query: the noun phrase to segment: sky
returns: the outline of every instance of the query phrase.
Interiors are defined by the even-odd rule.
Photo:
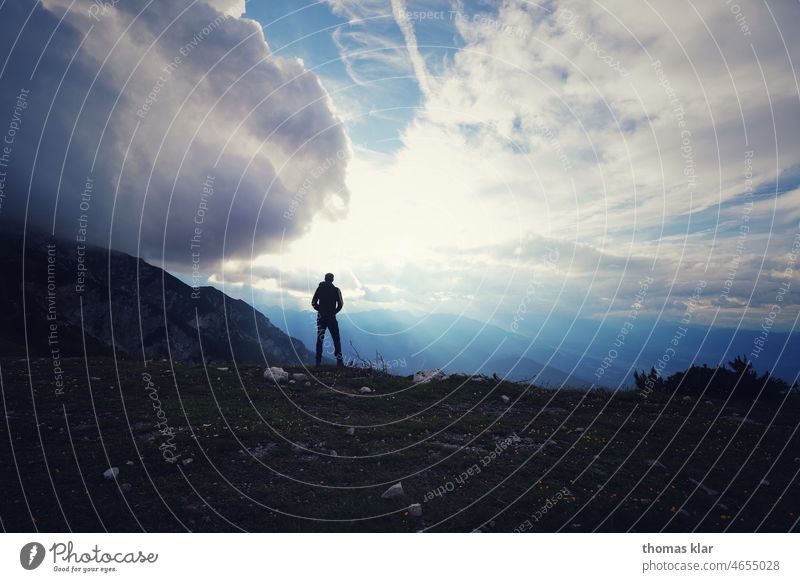
[[[76,219],[87,213],[92,241],[141,256],[193,283],[209,283],[256,304],[307,310],[311,294],[325,272],[333,271],[350,311],[379,309],[460,314],[527,334],[541,317],[687,320],[720,326],[793,330],[800,311],[797,260],[800,242],[800,91],[794,65],[800,61],[800,42],[791,23],[800,22],[798,2],[624,2],[408,0],[329,0],[320,2],[211,0],[192,2],[48,0],[2,4],[0,26],[4,56],[0,109],[10,120],[22,88],[30,89],[12,159],[0,220],[20,219],[73,238]],[[95,193],[88,213],[79,206],[89,178]]]

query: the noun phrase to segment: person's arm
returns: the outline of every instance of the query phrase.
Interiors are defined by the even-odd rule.
[[[336,309],[336,313],[339,313],[343,307],[343,300],[342,296],[341,291],[340,289],[337,289],[338,295],[337,302],[338,304]]]
[[[314,294],[312,300],[311,304],[313,309],[316,311],[320,310],[319,309],[319,289],[317,289]]]

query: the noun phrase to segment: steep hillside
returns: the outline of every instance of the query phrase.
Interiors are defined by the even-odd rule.
[[[37,356],[115,356],[125,358],[170,359],[187,362],[214,361],[234,361],[242,363],[296,363],[313,361],[313,356],[299,340],[292,339],[271,323],[269,319],[243,301],[234,299],[211,287],[193,288],[161,269],[129,255],[89,246],[81,248],[73,241],[51,240],[40,234],[29,232],[23,254],[22,233],[6,232],[0,235],[0,300],[4,306],[0,316],[0,347],[5,355],[26,355]]]

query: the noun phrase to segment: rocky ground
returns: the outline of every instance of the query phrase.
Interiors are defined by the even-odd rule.
[[[787,531],[798,528],[800,452],[798,395],[773,403],[728,403],[696,394],[675,396],[606,391],[548,390],[484,378],[450,377],[415,385],[411,377],[374,376],[365,370],[325,368],[313,373],[296,367],[264,377],[264,367],[171,365],[167,362],[137,363],[108,360],[63,360],[60,386],[50,359],[0,361],[3,413],[0,417],[0,518],[6,531],[448,531]]]

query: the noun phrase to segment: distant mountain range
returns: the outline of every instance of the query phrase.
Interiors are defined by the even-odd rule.
[[[466,317],[447,314],[434,314],[418,317],[408,312],[383,310],[339,314],[339,321],[345,358],[354,359],[361,358],[374,363],[381,356],[392,373],[407,375],[421,369],[440,368],[448,371],[490,375],[494,374],[513,380],[534,379],[540,385],[567,385],[575,387],[589,386],[591,382],[577,374],[571,374],[552,364],[545,365],[538,359],[524,356],[533,350],[530,339]],[[315,341],[315,313],[311,311],[296,311],[267,306],[259,306],[260,310],[269,315],[272,321],[286,333],[298,338],[311,347]],[[325,354],[330,355],[329,344]]]
[[[666,361],[662,371],[667,374],[688,368],[693,364],[723,365],[739,354],[748,355],[761,331],[690,325],[676,346],[672,343],[678,326],[677,322],[648,320],[642,316],[625,337],[624,345],[615,345],[624,321],[612,319],[604,321],[554,316],[548,322],[531,315],[520,327],[520,333],[458,315],[448,314],[415,315],[403,311],[378,310],[350,313],[346,309],[339,316],[345,356],[355,357],[350,342],[363,359],[376,360],[376,351],[386,360],[410,373],[422,368],[441,368],[454,372],[493,374],[513,380],[536,378],[537,384],[581,387],[595,383],[605,387],[633,386],[633,371],[658,366],[660,360]],[[800,362],[791,355],[800,353],[800,334],[772,331],[764,350],[753,363],[757,372],[769,371],[791,383],[800,371]],[[313,347],[315,314],[311,311],[295,311],[273,306],[256,306],[285,332]]]
[[[193,288],[161,269],[124,253],[88,246],[80,249],[75,241],[53,240],[39,233],[28,233],[23,255],[22,231],[4,231],[0,236],[0,356],[115,356],[122,358],[172,359],[184,362],[225,362],[285,364],[313,361],[313,355],[300,341],[290,338],[264,316],[243,301],[234,299],[211,287]]]

